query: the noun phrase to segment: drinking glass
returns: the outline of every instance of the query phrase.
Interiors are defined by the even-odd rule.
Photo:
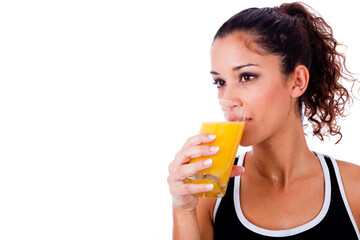
[[[222,197],[225,195],[227,186],[232,168],[245,126],[246,115],[244,109],[237,103],[227,100],[220,100],[219,102],[226,121],[222,122],[205,122],[201,124],[200,133],[216,135],[216,139],[212,143],[204,144],[205,145],[215,146],[219,147],[218,153],[213,156],[207,156],[191,159],[189,163],[205,160],[211,158],[212,160],[212,166],[209,168],[199,172],[192,176],[185,179],[184,183],[210,183],[214,185],[214,188],[209,192],[194,194],[200,197]]]

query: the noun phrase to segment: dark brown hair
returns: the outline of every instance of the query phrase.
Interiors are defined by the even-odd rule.
[[[303,65],[307,67],[310,73],[310,77],[309,84],[306,91],[298,100],[298,109],[301,116],[306,115],[313,128],[313,134],[323,140],[326,135],[339,135],[339,139],[337,143],[341,140],[342,136],[338,123],[338,119],[345,117],[345,107],[352,99],[348,91],[340,82],[342,78],[353,82],[357,81],[346,68],[345,63],[345,55],[338,52],[336,48],[339,44],[335,39],[331,28],[322,17],[318,16],[307,5],[298,2],[283,4],[279,7],[267,8],[250,8],[242,11],[232,17],[222,25],[214,37],[214,41],[218,38],[222,38],[234,32],[242,32],[250,34],[254,37],[253,42],[261,48],[257,50],[258,53],[271,54],[278,56],[281,60],[281,66],[283,74],[288,75],[292,73],[297,65]]]

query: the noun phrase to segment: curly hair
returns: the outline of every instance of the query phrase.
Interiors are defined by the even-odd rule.
[[[222,25],[214,37],[214,41],[218,38],[222,38],[236,31],[250,34],[254,37],[253,41],[261,48],[256,50],[259,54],[273,54],[277,56],[281,59],[281,69],[284,75],[292,74],[296,66],[303,65],[308,68],[310,75],[309,84],[303,95],[298,98],[298,112],[301,117],[307,117],[313,128],[313,134],[323,141],[325,136],[339,136],[337,143],[342,139],[341,129],[338,123],[339,118],[344,118],[346,115],[345,108],[347,104],[351,103],[352,99],[348,91],[341,83],[341,78],[353,82],[357,81],[347,69],[345,63],[345,55],[337,51],[339,44],[334,37],[332,29],[322,17],[316,15],[310,7],[302,3],[297,2],[283,4],[278,7],[268,8],[250,8],[242,11],[232,17]]]

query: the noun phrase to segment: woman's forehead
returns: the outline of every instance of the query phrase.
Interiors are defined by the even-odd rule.
[[[220,68],[227,66],[232,68],[236,66],[251,64],[254,65],[261,66],[279,59],[276,56],[267,54],[267,55],[260,54],[256,51],[254,51],[248,47],[245,38],[240,38],[235,35],[230,35],[223,38],[216,39],[213,44],[211,52],[211,63],[213,68],[219,67]],[[215,69],[211,69],[215,71]]]

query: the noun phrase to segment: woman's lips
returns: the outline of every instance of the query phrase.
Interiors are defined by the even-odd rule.
[[[246,118],[245,121],[245,125],[248,125],[251,121],[253,119],[249,118]]]
[[[252,118],[244,118],[246,119],[238,118],[227,118],[226,117],[227,121],[232,122],[245,122],[245,125],[248,125],[252,120]]]

